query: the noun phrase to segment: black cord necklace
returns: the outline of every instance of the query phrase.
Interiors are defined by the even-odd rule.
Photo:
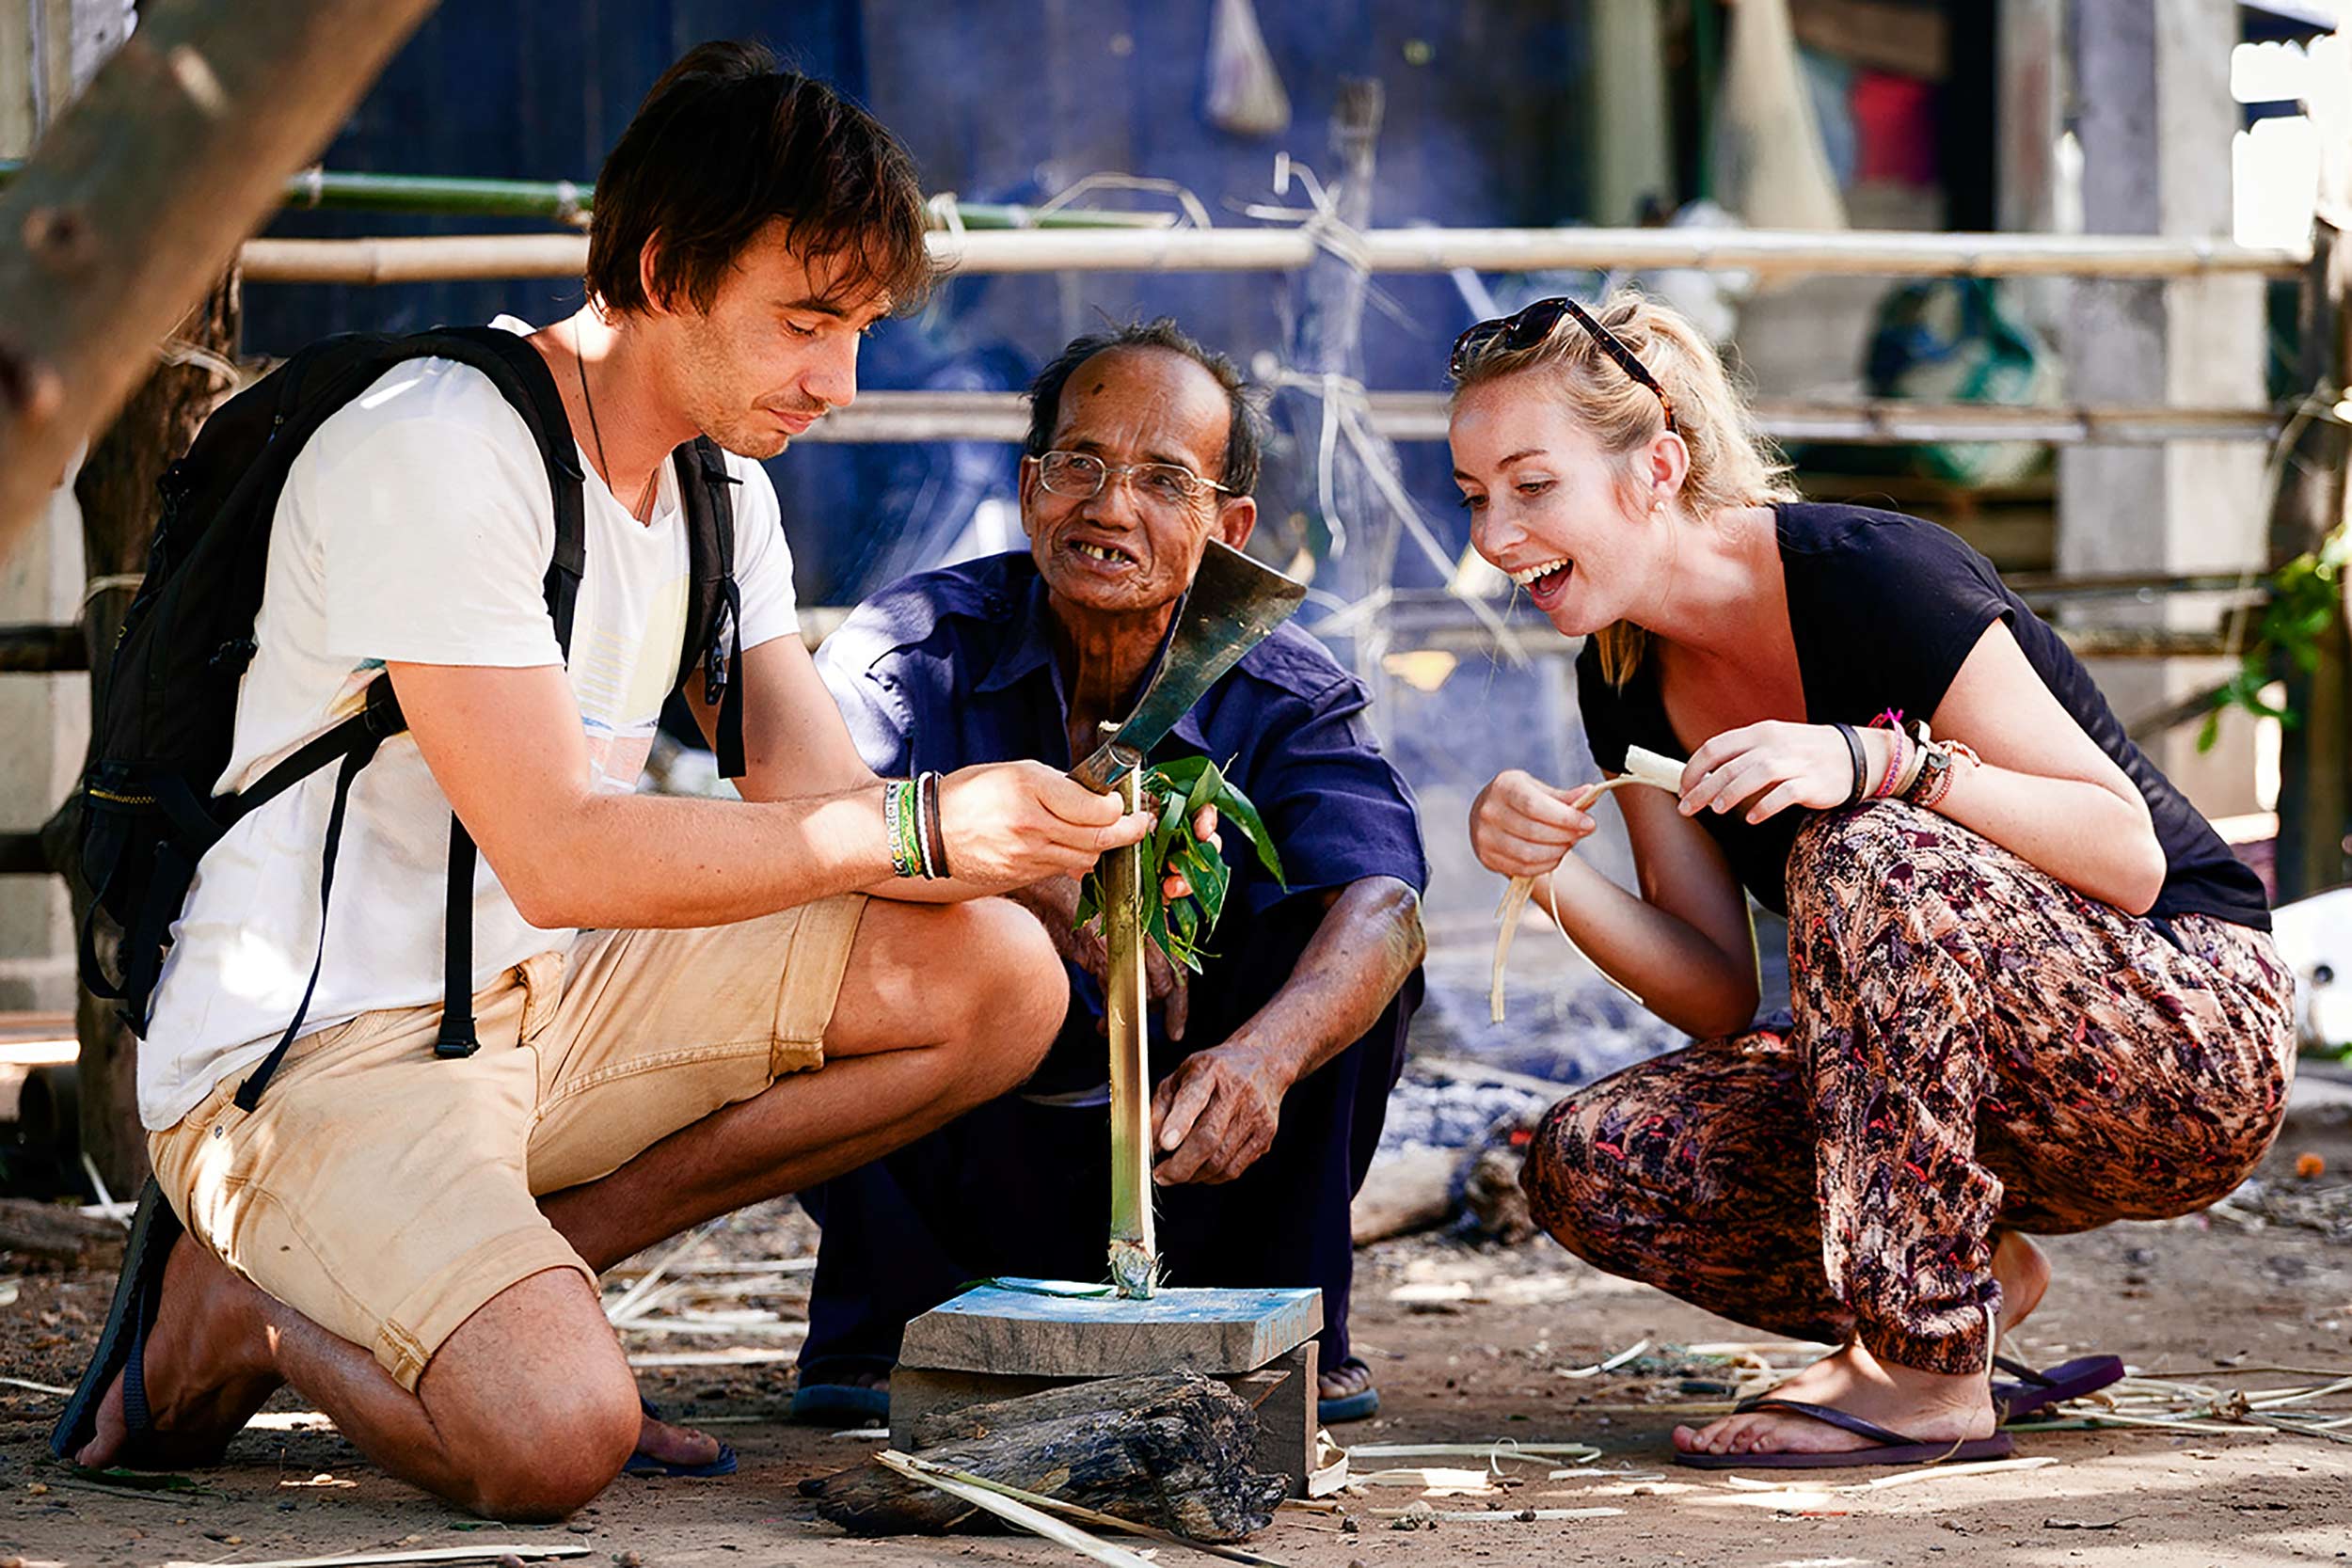
[[[611,490],[612,468],[603,445],[585,371],[584,356],[580,351],[578,328],[575,321],[574,331],[576,370],[600,467]],[[643,523],[660,474],[658,465],[630,512],[633,519]]]

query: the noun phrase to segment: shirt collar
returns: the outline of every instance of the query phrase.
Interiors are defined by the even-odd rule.
[[[1012,686],[1054,662],[1048,592],[1041,573],[1027,573],[1025,585],[1014,591],[1010,602],[1000,607],[1011,619],[1013,634],[1003,642],[989,669],[982,673],[974,689],[982,693],[993,692]]]
[[[1025,585],[1015,590],[1003,610],[1012,617],[1014,630],[974,686],[977,693],[991,693],[1008,689],[1043,670],[1052,673],[1055,658],[1049,592],[1041,575],[1031,572]],[[1213,750],[1201,726],[1200,714],[1207,700],[1206,695],[1172,727],[1173,738],[1197,752],[1208,755]],[[1067,704],[1057,673],[1053,679],[1057,700]]]

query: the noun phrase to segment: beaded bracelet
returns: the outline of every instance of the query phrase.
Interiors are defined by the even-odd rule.
[[[914,780],[892,780],[885,783],[883,805],[884,824],[889,840],[894,873],[902,879],[927,876],[922,858],[922,837],[919,817],[919,792]]]
[[[1926,809],[1935,808],[1947,796],[1959,771],[1959,764],[1964,762],[1973,767],[1982,765],[1980,757],[1970,748],[1961,742],[1942,742],[1937,746],[1943,763],[1934,780],[1924,779],[1904,798]]]
[[[1910,738],[1899,725],[1890,729],[1894,750],[1885,774],[1873,793],[1873,799],[1884,799],[1892,796],[1910,761]]]
[[[1927,747],[1918,776],[1901,797],[1906,802],[1924,809],[1932,807],[1948,786],[1952,762],[1950,752],[1940,745]]]

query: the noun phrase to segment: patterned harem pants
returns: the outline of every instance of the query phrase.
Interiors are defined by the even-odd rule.
[[[1764,1330],[1843,1344],[1856,1336],[1880,1359],[1941,1373],[1975,1372],[1987,1365],[1985,1307],[2000,1301],[1987,1266],[1998,1229],[2054,1234],[2194,1212],[2231,1192],[2268,1150],[2280,1126],[2294,1057],[2293,980],[2265,932],[2203,915],[2139,919],[2086,896],[1951,820],[1896,801],[1823,815],[1798,835],[1788,867],[1792,1030],[1706,1040],[1613,1075],[1552,1107],[1535,1135],[1522,1179],[1535,1216],[1565,1247],[1598,1266]]]

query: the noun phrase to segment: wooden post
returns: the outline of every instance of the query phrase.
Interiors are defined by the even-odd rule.
[[[146,372],[151,348],[232,261],[237,245],[281,199],[285,178],[327,140],[389,55],[431,8],[434,0],[156,0],[143,9],[138,28],[49,130],[21,176],[0,198],[0,556],[28,525],[85,435],[112,414]]]
[[[2231,140],[2239,112],[2229,91],[2229,62],[2238,28],[2234,9],[2198,0],[2074,0],[2072,42],[2074,126],[2082,150],[2082,221],[2088,233],[2161,235],[2227,242],[2233,225]],[[2170,439],[2159,445],[2075,445],[2060,451],[2058,562],[2064,572],[2215,570],[2263,565],[2262,451],[2251,444]],[[2069,398],[2093,404],[2148,400],[2247,406],[2264,402],[2262,289],[2248,279],[2207,277],[2156,281],[2076,280],[2061,332]],[[2189,730],[2151,740],[2151,758],[2210,816],[2254,810],[2252,723],[2239,714],[2225,721],[2218,749],[2200,753]],[[2119,712],[2147,713],[2227,676],[2222,659],[2120,660],[2099,672],[2100,686]],[[2116,601],[2068,608],[2068,626],[2185,629],[2212,621],[2213,606],[2177,594],[2149,607]]]
[[[91,587],[82,620],[91,680],[91,711],[102,712],[112,651],[153,535],[158,481],[167,467],[184,452],[206,415],[231,388],[241,305],[234,275],[219,282],[167,340],[167,354],[91,449],[75,484],[83,519],[83,544]],[[137,1101],[135,1038],[109,1004],[81,989],[76,995],[81,1143],[112,1192],[134,1192],[149,1168]],[[79,801],[69,798],[42,829],[43,847],[52,866],[66,877],[77,928],[88,907],[91,892],[80,878],[73,847],[78,839]],[[112,939],[100,935],[100,957],[113,970]]]
[[[2319,641],[2317,667],[2307,673],[2288,664],[2280,673],[2300,723],[2283,731],[2279,809],[2280,822],[2277,869],[2282,901],[2342,884],[2352,868],[2352,642],[2342,616]],[[2312,49],[2314,70],[2331,61],[2338,85],[2332,93],[2317,82],[2307,106],[2323,137],[2312,260],[2303,278],[2298,324],[2301,352],[2295,385],[2340,399],[2352,385],[2352,238],[2342,226],[2352,210],[2352,38],[2342,32]],[[2270,520],[2272,559],[2286,561],[2318,546],[2352,518],[2352,440],[2342,424],[2321,417],[2306,422],[2284,465]]]

